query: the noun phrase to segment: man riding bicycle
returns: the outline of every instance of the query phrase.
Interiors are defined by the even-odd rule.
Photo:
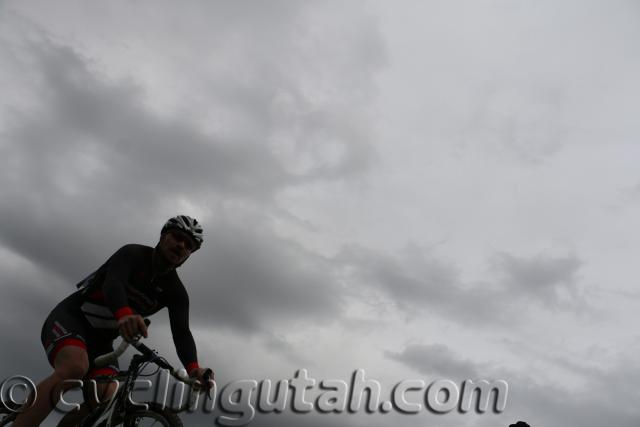
[[[104,368],[97,368],[92,364],[96,356],[113,351],[112,342],[119,335],[130,341],[137,335],[147,336],[147,330],[143,317],[150,316],[164,307],[168,308],[171,330],[178,357],[191,377],[196,377],[206,385],[204,376],[206,369],[198,365],[196,346],[189,327],[189,300],[187,292],[176,272],[176,268],[182,265],[192,253],[199,249],[203,241],[203,231],[201,225],[194,219],[185,215],[179,215],[168,220],[161,229],[160,239],[155,248],[136,244],[125,245],[113,254],[101,267],[78,284],[79,289],[61,302],[53,309],[43,325],[41,339],[50,363],[55,370],[51,375],[38,384],[36,402],[16,419],[13,427],[29,427],[38,426],[56,405],[67,380],[89,379],[104,375],[116,375],[119,367],[115,365]],[[107,397],[115,391],[115,383],[99,384],[98,394]]]

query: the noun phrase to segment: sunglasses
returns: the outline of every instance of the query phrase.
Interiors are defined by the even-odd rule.
[[[172,237],[175,240],[180,243],[183,243],[188,250],[192,252],[198,247],[194,239],[188,234],[180,230],[175,230],[175,229],[168,232]]]

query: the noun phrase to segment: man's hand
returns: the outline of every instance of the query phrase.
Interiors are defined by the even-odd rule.
[[[214,374],[212,369],[206,368],[199,367],[199,368],[194,369],[190,372],[190,376],[197,378],[205,390],[208,390],[212,388],[214,379]]]
[[[146,338],[148,335],[146,326],[144,320],[142,316],[135,314],[124,316],[118,320],[118,328],[120,333],[126,341],[132,341],[136,336],[140,334]]]

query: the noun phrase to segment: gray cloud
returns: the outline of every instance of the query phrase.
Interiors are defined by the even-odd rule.
[[[492,267],[498,274],[503,284],[510,290],[518,293],[523,292],[541,302],[556,306],[563,303],[562,292],[568,293],[574,301],[570,304],[577,304],[581,303],[576,283],[579,277],[578,272],[583,263],[576,256],[566,256],[554,257],[540,254],[529,258],[520,258],[504,252],[495,255],[492,261]]]
[[[219,221],[213,227],[209,227],[207,234],[208,246],[194,255],[193,265],[188,268],[197,279],[198,288],[191,291],[194,319],[206,324],[227,325],[246,331],[266,331],[278,324],[280,329],[296,327],[292,320],[318,322],[325,325],[340,316],[344,302],[341,289],[332,275],[332,266],[328,260],[304,249],[293,242],[282,239],[263,231],[241,229]]]
[[[398,258],[357,246],[347,246],[337,255],[337,260],[354,269],[354,273],[361,278],[365,285],[371,285],[379,287],[387,293],[392,294],[403,309],[407,308],[406,303],[410,301],[416,301],[420,303],[432,301],[434,305],[441,304],[450,298],[450,294],[457,291],[457,272],[451,267],[428,255],[417,254],[418,249],[410,248]],[[415,263],[403,263],[408,258]]]
[[[408,345],[401,353],[386,352],[386,356],[392,359],[402,363],[421,373],[442,378],[455,380],[462,379],[486,379],[483,375],[483,367],[469,360],[460,359],[452,350],[442,344],[418,345]]]
[[[72,285],[65,284],[48,274],[43,274],[38,267],[23,259],[7,254],[6,250],[2,249],[0,260],[0,285],[3,296],[0,300],[0,335],[3,339],[2,350],[2,362],[3,366],[2,375],[9,375],[20,374],[35,377],[44,376],[50,369],[40,342],[40,334],[43,321],[47,315],[59,300],[56,295],[63,295],[69,293],[73,290]],[[0,381],[5,377],[0,377]]]
[[[518,415],[529,421],[531,425],[550,425],[561,419],[566,425],[575,426],[595,427],[609,424],[616,425],[636,425],[640,419],[640,413],[632,406],[625,405],[620,401],[611,401],[604,390],[610,388],[600,389],[596,388],[591,385],[584,391],[577,392],[561,387],[556,387],[546,384],[537,384],[533,378],[522,378],[511,382],[513,409]]]
[[[566,304],[575,305],[580,303],[579,292],[575,286],[577,270],[581,264],[577,258],[534,257],[530,259],[520,259],[504,253],[498,254],[492,262],[500,287],[490,283],[465,284],[460,278],[455,266],[437,259],[434,255],[410,245],[395,256],[355,246],[345,247],[336,258],[342,263],[346,276],[361,289],[377,290],[387,297],[401,310],[411,316],[420,313],[433,313],[444,318],[468,325],[472,324],[476,326],[505,324],[519,321],[518,308],[532,296],[542,303],[565,304],[559,295],[565,290],[579,301]]]
[[[431,375],[440,375],[454,379],[480,378],[487,379],[505,379],[509,385],[508,405],[503,413],[495,417],[480,416],[472,424],[481,427],[496,425],[497,420],[506,424],[525,419],[531,426],[544,425],[555,425],[560,419],[565,425],[595,427],[609,423],[615,425],[635,425],[640,419],[640,412],[633,403],[638,399],[636,368],[637,363],[627,359],[623,359],[609,369],[597,371],[592,370],[585,385],[577,389],[539,381],[535,377],[516,372],[507,367],[473,361],[464,358],[441,343],[431,345],[409,345],[399,353],[387,352],[387,356],[402,363],[420,373]],[[614,393],[611,388],[611,383],[616,384]]]
[[[125,242],[155,244],[161,222],[178,211],[195,214],[206,226],[206,245],[179,271],[191,294],[193,326],[211,342],[197,338],[203,361],[212,361],[223,377],[243,374],[249,367],[272,372],[289,363],[334,364],[379,363],[381,342],[424,342],[419,323],[396,324],[390,319],[444,318],[452,343],[390,348],[383,370],[391,375],[399,363],[421,373],[505,374],[512,384],[513,404],[505,414],[494,417],[318,416],[263,416],[255,425],[370,425],[497,426],[524,419],[533,425],[638,425],[636,364],[631,356],[595,367],[548,350],[568,334],[576,342],[593,338],[592,325],[603,320],[586,305],[583,287],[606,274],[632,258],[633,237],[622,227],[612,234],[606,224],[627,223],[632,207],[595,212],[616,190],[637,179],[630,149],[636,139],[637,9],[628,2],[474,3],[424,3],[279,1],[258,3],[186,1],[84,3],[33,1],[0,1],[0,113],[0,266],[3,366],[39,377],[50,371],[37,338],[46,313],[84,277]],[[558,370],[587,385],[571,387],[476,360],[500,357],[501,347],[459,355],[452,351],[465,336],[460,327],[498,343],[504,337],[529,342],[537,351],[514,353],[542,369]],[[610,253],[587,263],[576,256],[523,256],[511,251],[534,236],[539,245],[567,242],[581,254]],[[634,323],[612,298],[600,298],[600,305],[609,304],[606,345],[613,352],[628,345],[628,332],[618,326]],[[414,245],[399,251],[391,248],[409,239],[430,239],[434,235],[458,240],[446,250],[456,263]],[[468,255],[476,250],[483,260],[483,241],[508,250],[490,257],[488,278],[472,282],[464,275],[479,268]],[[599,295],[623,295],[633,314],[634,294],[607,282]],[[161,347],[174,357],[165,320],[159,314]],[[540,312],[556,325],[554,339],[540,330]],[[576,307],[589,312],[591,325],[572,323]],[[188,419],[188,425],[212,425],[211,417]],[[626,202],[637,200],[636,187],[623,193]],[[629,283],[627,269],[621,268],[615,281]],[[316,337],[317,354],[301,346]],[[336,355],[336,342],[351,342]],[[471,223],[466,211],[480,212]]]
[[[325,49],[321,29],[308,32],[300,47],[289,37],[315,15],[306,9],[313,5],[284,5],[262,9],[282,25],[264,22],[264,16],[244,7],[221,8],[224,16],[248,26],[259,25],[258,33],[270,35],[260,41],[270,48],[286,41],[290,63],[306,66],[292,70],[277,62],[281,57],[253,56],[259,47],[249,38],[236,41],[237,47],[244,47],[249,75],[224,75],[213,87],[208,79],[201,83],[208,98],[234,116],[245,116],[258,125],[250,132],[231,127],[216,134],[203,131],[188,117],[164,117],[147,107],[145,88],[133,79],[112,79],[99,61],[63,44],[26,18],[8,22],[9,16],[23,18],[20,13],[12,11],[2,19],[22,37],[4,32],[0,42],[0,54],[10,62],[15,75],[6,77],[17,92],[38,98],[31,109],[17,103],[7,105],[0,149],[2,216],[0,239],[6,246],[70,281],[76,281],[99,264],[124,242],[125,236],[154,235],[162,217],[175,214],[170,201],[189,200],[201,210],[215,210],[220,200],[239,199],[272,210],[271,198],[282,188],[315,180],[340,179],[365,171],[371,160],[371,147],[363,121],[365,114],[350,112],[355,96],[374,92],[370,74],[379,66],[382,51],[375,29],[363,18],[361,27],[338,26],[336,30],[349,32],[355,38],[342,48],[368,51],[364,57],[344,52],[336,56],[337,62],[327,61],[331,48],[314,59],[307,56],[307,48]],[[349,90],[353,76],[345,72],[344,90],[345,104],[341,107],[319,102],[310,94],[316,78],[340,79],[342,72],[356,66],[359,85]],[[292,162],[282,155],[282,144],[293,147],[294,156],[306,157],[309,166],[301,171],[289,171]],[[328,157],[322,152],[323,139],[337,145],[339,154]],[[164,212],[156,223],[143,221],[149,212]],[[220,27],[221,37],[235,39],[227,24]],[[263,296],[278,299],[265,289]]]
[[[473,102],[477,103],[462,128],[461,134],[462,144],[466,146],[481,144],[491,151],[498,152],[502,149],[517,159],[526,163],[539,163],[558,153],[567,141],[568,127],[563,121],[563,113],[566,94],[561,82],[548,82],[541,87],[526,82],[510,82],[508,77],[501,76],[497,81],[487,84],[486,92],[478,94]]]
[[[178,121],[162,121],[143,109],[132,86],[110,86],[95,77],[80,56],[68,48],[47,43],[31,51],[42,72],[43,83],[41,112],[29,115],[21,114],[4,134],[3,161],[2,215],[5,219],[0,230],[2,240],[13,248],[55,270],[68,274],[71,265],[88,264],[86,255],[96,256],[105,249],[89,241],[101,240],[97,227],[121,228],[132,234],[137,226],[133,218],[170,198],[179,198],[182,194],[197,198],[209,191],[248,193],[254,191],[267,194],[284,183],[286,175],[267,151],[241,143],[222,146]],[[66,251],[57,250],[62,243]]]
[[[161,119],[146,109],[141,102],[140,88],[130,83],[112,84],[100,78],[90,67],[88,61],[70,48],[43,41],[41,45],[31,46],[34,64],[41,72],[41,111],[30,115],[23,113],[4,136],[11,145],[5,148],[9,176],[23,178],[22,185],[29,185],[55,193],[64,193],[64,184],[72,185],[82,180],[83,188],[73,188],[86,196],[91,190],[93,196],[122,194],[123,199],[149,202],[170,194],[180,194],[186,190],[195,196],[207,191],[219,191],[237,194],[268,194],[292,179],[283,170],[265,146],[252,141],[231,141],[223,145],[215,136],[205,135],[187,122],[176,119]],[[87,170],[86,163],[97,163],[92,170]]]
[[[183,279],[192,292],[192,324],[232,328],[236,332],[264,334],[260,349],[279,353],[293,361],[299,360],[295,349],[273,332],[302,324],[325,324],[341,317],[343,300],[328,260],[291,239],[277,237],[268,222],[285,211],[275,204],[275,196],[285,188],[352,179],[368,172],[374,159],[372,134],[368,128],[368,106],[375,94],[374,74],[384,63],[384,48],[370,16],[360,14],[361,4],[340,10],[344,20],[323,24],[339,7],[339,3],[284,2],[263,7],[257,5],[194,3],[188,8],[137,3],[99,8],[92,5],[52,8],[46,3],[0,4],[0,55],[4,65],[0,78],[4,89],[0,133],[0,241],[7,251],[28,261],[35,272],[2,270],[3,336],[7,347],[2,363],[41,378],[50,370],[38,341],[42,321],[57,302],[74,290],[73,284],[98,266],[121,245],[131,242],[155,244],[162,220],[191,206],[206,225],[207,244],[184,269]],[[116,71],[119,61],[98,49],[94,33],[112,41],[128,33],[123,45],[136,50],[143,16],[149,32],[159,36],[142,51],[165,52],[156,72],[171,70],[184,92],[169,91],[177,108],[168,113],[155,105],[157,90],[146,78],[144,63],[131,63],[124,75]],[[96,31],[86,39],[67,38],[56,26],[59,21],[72,26],[81,21]],[[185,31],[179,38],[165,27],[167,17]],[[233,218],[237,214],[251,216],[253,228]],[[52,20],[38,13],[55,14],[64,9],[68,15]],[[183,56],[185,44],[193,50]]]

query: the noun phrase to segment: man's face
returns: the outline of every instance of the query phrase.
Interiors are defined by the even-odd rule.
[[[159,244],[159,248],[165,258],[172,264],[177,266],[185,261],[196,247],[195,241],[186,233],[180,230],[172,229],[162,235]]]

